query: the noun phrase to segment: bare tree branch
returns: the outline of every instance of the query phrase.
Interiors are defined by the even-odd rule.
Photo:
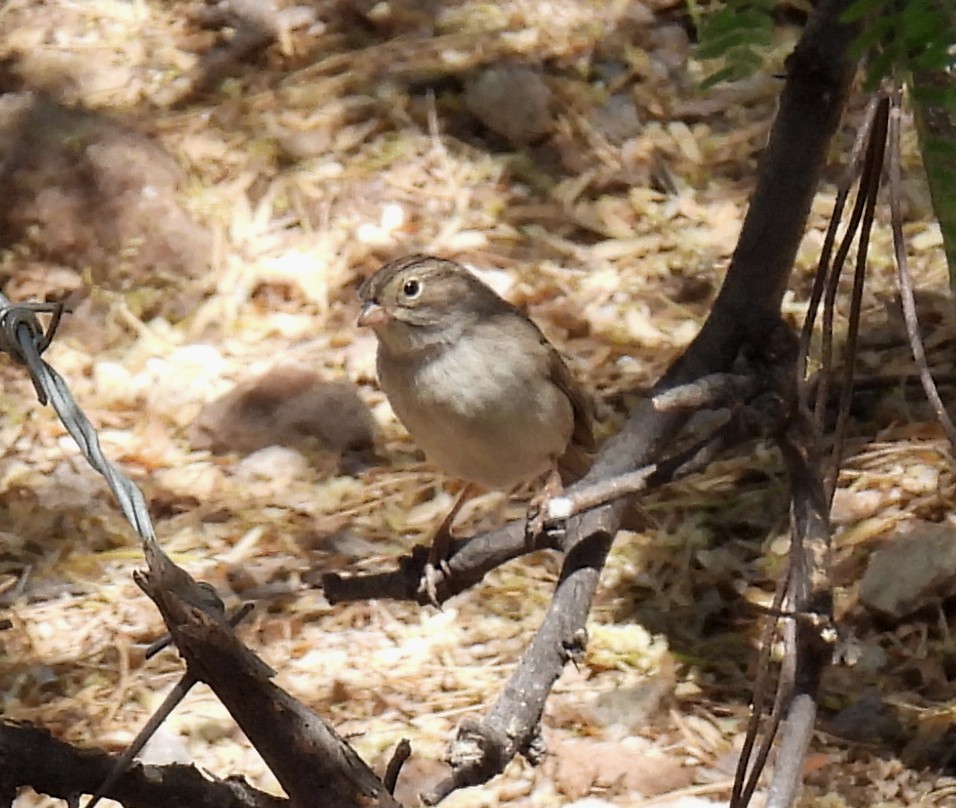
[[[866,272],[866,262],[882,173],[886,142],[888,103],[887,98],[881,98],[876,109],[858,194],[858,202],[862,202],[862,211],[850,309],[847,319],[847,334],[843,354],[843,376],[836,424],[834,430],[830,460],[830,477],[827,487],[828,501],[832,501],[836,488],[842,457],[852,394],[863,288]],[[848,249],[854,234],[848,231],[839,251],[845,256],[844,246]],[[830,365],[824,365],[824,372],[830,374]]]
[[[46,730],[10,722],[0,722],[0,806],[11,806],[18,788],[28,786],[37,792],[75,803],[80,794],[93,792],[105,779],[115,764],[115,758],[103,751],[86,749],[80,750],[54,738]],[[289,801],[254,789],[241,779],[211,780],[193,766],[181,765],[158,766],[136,765],[126,772],[111,791],[110,796],[128,808],[154,808],[158,806],[200,808],[288,808]]]
[[[714,373],[727,371],[742,352],[770,358],[785,354],[792,374],[795,356],[779,346],[792,344],[792,337],[779,321],[779,308],[826,156],[826,147],[838,122],[855,64],[848,53],[854,30],[840,21],[851,0],[831,0],[818,5],[793,54],[788,58],[788,78],[761,167],[757,185],[726,280],[708,320],[686,353],[668,371],[656,389],[660,392]],[[563,547],[566,555],[558,588],[537,636],[496,705],[481,724],[480,743],[468,743],[472,727],[466,730],[465,746],[476,756],[463,764],[453,759],[455,784],[471,783],[478,772],[483,778],[502,769],[512,750],[537,753],[533,743],[546,696],[569,654],[585,635],[584,624],[600,567],[624,513],[620,499],[571,520]],[[652,463],[686,420],[683,415],[657,412],[648,401],[635,407],[625,428],[605,445],[591,472],[571,490]]]
[[[898,280],[907,335],[925,394],[932,407],[952,446],[956,448],[956,428],[945,407],[927,363],[924,347],[920,335],[912,282],[908,265],[905,240],[903,234],[901,204],[900,133],[901,103],[900,92],[898,88],[892,92],[889,123],[888,166],[891,221]]]
[[[854,30],[840,20],[851,0],[825,0],[818,5],[787,64],[788,75],[755,190],[726,279],[710,315],[687,352],[674,363],[656,387],[657,394],[716,373],[729,372],[740,356],[750,356],[754,365],[772,366],[775,360],[794,372],[793,337],[779,319],[779,309],[826,157],[827,145],[838,123],[855,63],[848,53]],[[481,783],[501,771],[517,751],[535,761],[541,754],[538,726],[548,692],[569,657],[579,652],[586,636],[585,623],[600,571],[626,507],[626,500],[616,500],[570,519],[560,547],[566,554],[557,589],[539,631],[487,718],[463,724],[451,749],[452,775],[424,798],[432,803],[459,786]],[[569,490],[569,495],[600,482],[642,468],[658,459],[688,418],[684,412],[658,411],[649,400],[637,404],[623,430],[606,443],[588,475]],[[448,561],[453,579],[459,558],[479,543],[523,534],[523,525],[510,525],[502,531],[477,537],[463,544]]]
[[[808,412],[800,408],[779,443],[789,474],[792,498],[790,564],[788,579],[789,602],[795,617],[788,627],[787,660],[790,669],[781,676],[782,701],[786,710],[778,751],[778,761],[766,803],[767,808],[788,808],[794,804],[801,783],[802,766],[812,735],[816,713],[816,699],[821,676],[832,657],[832,587],[830,577],[830,532],[828,500],[820,474],[819,435]]]
[[[274,672],[237,639],[224,615],[203,605],[209,596],[156,546],[146,546],[147,573],[135,576],[138,584],[157,605],[191,675],[209,685],[265,761],[295,806],[376,806],[400,808],[386,787],[342,738],[315,713],[269,681]]]

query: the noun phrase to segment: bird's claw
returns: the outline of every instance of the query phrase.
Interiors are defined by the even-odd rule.
[[[559,539],[564,536],[566,528],[566,520],[549,518],[549,497],[538,503],[532,505],[528,512],[525,525],[525,534],[526,546],[529,551],[537,549],[546,544],[546,539]]]
[[[542,534],[546,527],[544,513],[544,508],[539,505],[537,506],[532,506],[527,515],[525,525],[525,542],[528,550],[534,550],[538,542],[538,537]]]
[[[425,564],[423,571],[422,578],[418,590],[418,594],[424,594],[430,603],[437,608],[441,609],[441,604],[438,598],[437,588],[439,583],[450,575],[450,570],[447,560],[443,559],[435,561],[430,559]]]

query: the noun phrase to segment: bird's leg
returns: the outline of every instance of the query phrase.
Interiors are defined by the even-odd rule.
[[[467,482],[459,491],[450,510],[433,534],[428,556],[425,566],[420,591],[424,591],[434,605],[438,605],[437,594],[437,585],[440,575],[448,572],[447,560],[452,539],[451,527],[458,513],[467,500],[478,491],[478,486]]]
[[[547,511],[547,504],[550,499],[562,493],[564,488],[561,476],[556,465],[553,465],[542,487],[534,496],[529,504],[525,530],[526,547],[530,551],[538,548],[539,538],[545,529],[545,515]]]

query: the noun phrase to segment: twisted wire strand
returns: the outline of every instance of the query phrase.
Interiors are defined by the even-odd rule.
[[[0,349],[19,363],[27,367],[41,404],[50,404],[90,465],[103,476],[113,493],[123,514],[145,543],[155,546],[156,536],[149,514],[146,500],[140,489],[104,455],[95,429],[78,405],[61,375],[40,356],[51,342],[63,311],[63,304],[30,303],[15,304],[0,292]],[[50,325],[45,330],[37,317],[38,312],[52,314]]]
[[[28,369],[39,400],[43,405],[50,404],[90,465],[105,478],[123,514],[142,539],[146,555],[164,563],[169,561],[158,544],[145,497],[139,488],[103,454],[96,431],[75,400],[62,376],[42,358],[42,354],[50,345],[63,312],[62,304],[31,303],[14,304],[0,292],[0,349]],[[197,680],[187,668],[187,673],[127,751],[114,765],[110,773],[87,804],[87,808],[92,808],[126,771],[133,758]],[[212,585],[200,581],[193,604],[224,619],[225,607]],[[147,658],[159,651],[172,641],[167,635],[150,647]],[[252,609],[247,604],[228,620],[234,627]],[[38,313],[47,313],[52,316],[48,328],[44,329],[38,318]],[[191,597],[194,593],[187,587],[184,594]]]

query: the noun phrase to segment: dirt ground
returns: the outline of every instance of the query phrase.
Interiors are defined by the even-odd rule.
[[[47,354],[99,431],[104,450],[145,490],[163,547],[182,565],[229,597],[259,605],[241,635],[278,673],[276,682],[325,715],[380,771],[401,737],[413,744],[400,795],[405,800],[441,775],[443,751],[458,722],[489,707],[543,616],[560,563],[546,552],[507,565],[439,610],[385,601],[332,606],[307,581],[316,571],[384,568],[425,536],[452,500],[447,482],[424,463],[374,383],[374,338],[355,327],[357,285],[385,260],[409,252],[434,252],[469,263],[536,319],[599,401],[602,437],[617,429],[628,409],[690,341],[708,312],[734,246],[781,84],[776,75],[799,30],[783,25],[763,73],[704,92],[699,82],[714,67],[694,60],[686,5],[668,0],[557,0],[280,3],[272,16],[260,4],[103,0],[8,0],[0,6],[0,233],[2,290],[13,299],[69,299],[73,311]],[[550,754],[538,768],[518,759],[490,784],[453,794],[446,806],[554,805],[699,806],[726,803],[748,713],[761,619],[786,560],[787,486],[774,448],[758,443],[642,500],[642,528],[618,535],[591,614],[586,658],[558,680],[543,721]],[[857,401],[834,513],[836,610],[862,661],[830,670],[801,806],[956,806],[951,705],[956,702],[951,599],[938,599],[897,620],[875,614],[860,602],[858,584],[870,555],[914,521],[950,528],[954,484],[949,446],[917,389],[898,381],[914,371],[901,328],[886,210],[879,213],[865,298],[861,374],[882,379]],[[159,615],[131,581],[142,553],[105,487],[17,365],[0,364],[5,394],[0,401],[0,607],[12,626],[0,633],[2,715],[37,723],[69,742],[121,751],[183,670],[173,651],[144,663],[144,648],[163,632]],[[337,382],[348,405],[311,408],[308,430],[280,429],[282,447],[238,446],[244,426],[212,441],[195,425],[208,402],[277,367],[310,395]],[[209,691],[198,686],[147,750],[150,761],[192,761],[219,777],[240,773],[259,788],[279,791],[263,763]],[[949,377],[955,327],[940,239],[910,134],[906,135],[906,227],[931,364]],[[862,102],[856,100],[832,149],[833,166],[816,201],[784,308],[795,327],[802,319],[835,188]],[[524,511],[489,494],[468,510],[472,528]],[[17,808],[52,803],[25,793]],[[277,35],[267,48],[256,38],[264,26]]]

